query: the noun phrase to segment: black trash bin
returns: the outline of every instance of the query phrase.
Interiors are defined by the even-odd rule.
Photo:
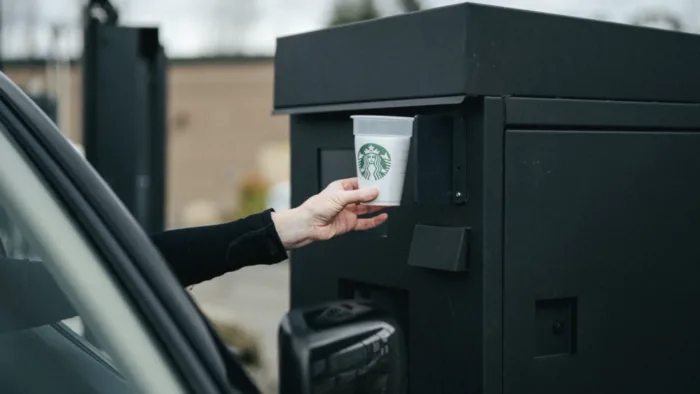
[[[293,205],[297,205],[335,179],[355,175],[351,114],[417,116],[401,206],[389,209],[390,220],[381,230],[350,235],[295,251],[292,257],[292,307],[347,297],[371,298],[395,312],[408,336],[410,393],[619,393],[700,392],[700,319],[695,311],[700,303],[700,89],[700,36],[472,4],[462,4],[278,39],[275,66],[275,112],[290,115]]]

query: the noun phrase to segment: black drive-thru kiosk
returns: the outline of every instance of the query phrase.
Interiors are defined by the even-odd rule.
[[[292,196],[295,206],[333,179],[355,176],[351,114],[417,115],[402,205],[389,210],[390,219],[384,228],[365,233],[355,233],[292,253],[292,306],[346,297],[369,297],[393,310],[408,336],[410,394],[507,393],[700,393],[700,66],[700,36],[470,4],[453,6],[283,38],[278,40],[275,70],[275,112],[291,114]]]

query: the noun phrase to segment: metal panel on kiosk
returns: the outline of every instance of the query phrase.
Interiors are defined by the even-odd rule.
[[[85,49],[83,67],[84,111],[84,135],[86,157],[106,181],[141,225],[149,232],[161,231],[165,224],[165,186],[166,122],[165,118],[166,98],[166,59],[158,37],[158,28],[133,28],[104,24],[91,20],[85,31]]]
[[[292,201],[296,206],[334,179],[355,176],[353,136],[351,114],[417,116],[401,206],[388,209],[390,220],[378,231],[355,233],[294,251],[292,258],[292,307],[340,298],[370,298],[392,310],[407,333],[409,393],[643,393],[700,391],[700,379],[693,368],[700,360],[700,323],[693,306],[700,303],[698,240],[700,231],[700,186],[693,180],[700,169],[700,73],[700,36],[471,4],[463,4],[282,38],[278,41],[275,68],[275,111],[290,116],[292,156]],[[438,239],[455,253],[428,253]],[[447,256],[459,256],[460,261],[446,261]]]
[[[700,384],[695,368],[700,362],[700,340],[690,333],[700,331],[700,319],[693,313],[698,301],[696,286],[700,256],[697,240],[700,233],[700,184],[696,181],[700,166],[700,132],[700,128],[691,132],[659,130],[620,132],[592,131],[508,131],[506,139],[505,256],[505,339],[511,343],[505,347],[504,362],[509,378],[505,381],[507,392],[550,393],[559,392],[576,393],[609,392],[614,386],[617,392],[690,392]]]

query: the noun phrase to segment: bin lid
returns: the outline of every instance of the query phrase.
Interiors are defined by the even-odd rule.
[[[276,112],[309,112],[349,110],[459,102],[466,96],[513,96],[700,103],[700,35],[648,28],[476,4],[465,3],[279,38],[275,60],[274,108]]]

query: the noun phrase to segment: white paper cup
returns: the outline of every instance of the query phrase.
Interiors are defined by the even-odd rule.
[[[357,176],[360,188],[375,187],[379,189],[379,197],[366,205],[389,206],[399,206],[401,201],[411,138],[413,133],[413,117],[373,116],[352,116],[354,129]]]

